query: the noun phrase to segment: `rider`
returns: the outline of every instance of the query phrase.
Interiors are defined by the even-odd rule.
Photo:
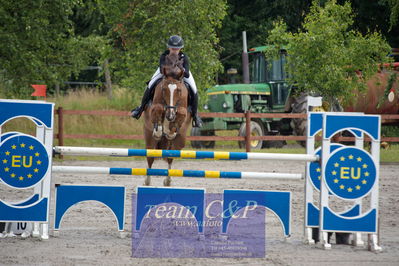
[[[191,99],[190,101],[191,111],[193,119],[192,123],[194,127],[202,127],[202,121],[197,112],[198,104],[198,97],[197,88],[193,77],[189,69],[189,61],[188,56],[184,54],[181,50],[184,46],[183,40],[179,35],[174,35],[169,38],[167,45],[168,50],[167,50],[161,55],[159,67],[154,74],[149,82],[142,98],[141,105],[132,110],[132,117],[139,119],[146,105],[152,98],[153,92],[159,80],[162,79],[163,75],[160,70],[165,62],[166,56],[171,53],[179,55],[179,59],[183,59],[184,75],[184,80],[189,86],[188,90]]]

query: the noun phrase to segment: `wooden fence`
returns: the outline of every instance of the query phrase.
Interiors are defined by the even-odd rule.
[[[202,118],[210,117],[217,118],[243,118],[246,123],[246,136],[187,136],[187,140],[192,141],[245,141],[246,147],[246,151],[250,153],[250,141],[255,140],[266,140],[270,141],[285,140],[306,141],[306,136],[294,136],[280,135],[274,136],[270,135],[266,136],[251,136],[250,131],[250,121],[254,118],[300,118],[307,119],[307,114],[279,113],[255,113],[247,112],[245,113],[199,113]],[[113,139],[136,140],[144,140],[144,135],[98,134],[64,134],[64,115],[84,115],[107,116],[130,116],[130,112],[123,111],[103,110],[65,110],[60,106],[55,112],[58,117],[58,132],[55,136],[58,140],[58,146],[64,146],[64,139]],[[399,114],[385,114],[381,116],[383,122],[390,122],[399,120]],[[382,137],[382,141],[389,142],[399,142],[399,137]],[[351,137],[338,137],[336,141],[352,141],[355,139]]]

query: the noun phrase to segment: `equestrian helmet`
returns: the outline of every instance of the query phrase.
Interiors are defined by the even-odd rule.
[[[183,39],[179,36],[178,35],[174,35],[170,37],[168,41],[167,46],[169,48],[182,48],[184,47],[184,43]]]

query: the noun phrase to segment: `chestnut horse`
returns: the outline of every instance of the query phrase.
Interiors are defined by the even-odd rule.
[[[188,99],[188,91],[183,81],[184,72],[182,60],[179,60],[177,55],[170,54],[166,57],[164,65],[160,71],[163,75],[162,79],[155,88],[153,100],[151,105],[146,107],[144,114],[144,136],[146,145],[146,149],[180,150],[185,147],[186,133],[191,121],[191,114],[187,111]],[[148,168],[152,167],[155,158],[147,157]],[[168,175],[163,182],[165,186],[170,186],[171,179]],[[168,169],[171,169],[173,158],[167,158]],[[147,176],[144,183],[146,185],[150,185],[151,181],[150,176]]]

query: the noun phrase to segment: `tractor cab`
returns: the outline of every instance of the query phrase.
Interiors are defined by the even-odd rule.
[[[207,101],[203,108],[210,112],[233,113],[243,113],[249,110],[254,113],[269,113],[274,112],[279,113],[288,111],[286,106],[291,87],[287,85],[287,75],[284,68],[286,61],[286,52],[282,49],[278,59],[270,60],[266,60],[264,52],[268,46],[263,46],[250,49],[248,53],[250,61],[249,67],[250,79],[249,83],[217,85],[211,88],[207,89]],[[239,136],[245,133],[245,125],[243,118],[203,118],[203,127],[200,129],[194,128],[191,133],[194,135],[214,135],[215,131],[224,130],[239,130]],[[281,128],[290,128],[289,124],[284,126],[279,122],[282,118],[268,119],[270,118],[254,119],[255,129],[259,132],[255,135],[275,134],[278,131],[286,131]],[[194,148],[212,147],[215,144],[203,145],[199,144],[209,142],[192,142]],[[254,146],[262,146],[262,141],[257,141],[261,143]]]
[[[249,65],[250,69],[250,77],[251,83],[256,83],[260,84],[265,83],[270,85],[271,89],[270,93],[271,97],[270,101],[268,103],[271,109],[280,109],[285,105],[289,92],[290,88],[287,83],[287,74],[285,70],[286,58],[286,51],[281,49],[279,58],[276,59],[266,60],[265,56],[263,52],[267,49],[267,46],[258,47],[250,49],[249,54],[251,60]]]

